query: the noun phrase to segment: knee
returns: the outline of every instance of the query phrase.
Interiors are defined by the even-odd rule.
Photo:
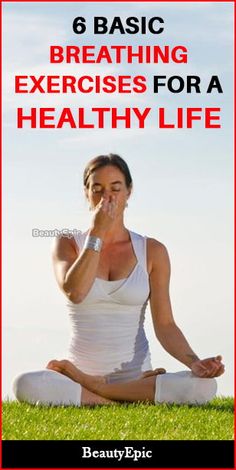
[[[217,381],[213,378],[205,379],[194,376],[190,371],[182,371],[181,372],[169,373],[157,376],[156,385],[155,402],[164,403],[189,404],[204,404],[214,398],[217,388]]]
[[[195,378],[196,383],[194,387],[195,391],[194,396],[195,394],[195,402],[198,404],[203,404],[208,402],[214,398],[216,394],[217,388],[217,383],[215,378],[201,379],[203,378]]]
[[[32,385],[31,374],[29,373],[23,373],[16,377],[13,383],[13,391],[15,396],[18,401],[23,402],[21,401],[33,402],[32,399]]]
[[[15,378],[12,386],[15,397],[20,401],[24,401],[24,398],[23,398],[26,386],[27,381],[28,383],[27,376],[29,374],[25,373],[22,373],[24,374],[21,374]]]

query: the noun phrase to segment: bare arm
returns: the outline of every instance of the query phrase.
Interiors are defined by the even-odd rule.
[[[170,271],[170,263],[168,253],[166,247],[156,240],[150,239],[148,242],[148,256],[151,261],[151,268],[150,279],[151,289],[150,304],[155,332],[158,339],[166,351],[178,360],[190,368],[194,374],[200,377],[216,377],[224,374],[224,366],[220,355],[213,357],[200,360],[190,346],[182,332],[176,324],[173,317],[169,293]]]
[[[73,303],[81,303],[89,291],[93,283],[97,273],[100,257],[100,252],[85,248],[79,253],[74,240],[64,237],[55,240],[53,251],[53,263],[55,275],[59,286],[62,290]],[[87,234],[97,237],[103,240],[106,232],[112,224],[116,214],[117,205],[113,196],[110,201],[106,198],[102,198],[94,211],[92,226]]]
[[[63,237],[55,239],[52,256],[53,258],[53,265],[56,278],[59,286],[69,299],[74,303],[78,303],[82,301],[90,289],[95,279],[99,262],[100,255],[101,254],[93,250],[83,250],[80,252],[76,249],[75,242],[67,237]]]
[[[174,321],[169,293],[170,273],[170,263],[168,253],[166,247],[156,240],[150,239],[148,242],[148,255],[152,262],[150,278],[151,289],[150,304],[154,328],[156,335],[158,339],[166,351],[178,360],[187,366],[191,367],[192,362],[198,360],[198,357],[192,349],[181,331]]]

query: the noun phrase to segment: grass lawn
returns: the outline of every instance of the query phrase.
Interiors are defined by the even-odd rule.
[[[198,407],[192,406],[137,404],[123,404],[89,407],[52,407],[34,406],[11,401],[3,403],[3,440],[141,440],[232,440],[233,436],[233,397],[228,397],[216,398],[206,405]]]

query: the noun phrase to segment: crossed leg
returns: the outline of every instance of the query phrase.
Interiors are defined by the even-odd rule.
[[[166,403],[187,404],[205,404],[215,396],[217,388],[217,384],[215,378],[201,378],[196,376],[190,371],[183,371],[171,373],[165,373],[165,369],[157,369],[154,371],[147,371],[137,380],[124,383],[114,383],[108,384],[105,377],[88,375],[79,370],[70,362],[66,360],[60,361],[55,360],[49,362],[46,370],[23,373],[16,378],[13,384],[14,394],[19,401],[25,401],[29,403],[50,404],[54,406],[63,405],[73,405],[78,406],[83,405],[108,404],[127,401],[134,402]]]
[[[114,403],[117,401],[128,401],[132,402],[143,401],[148,401],[154,403],[156,375],[165,373],[165,370],[161,368],[145,372],[140,379],[124,383],[107,384],[105,378],[101,376],[92,376],[84,373],[74,366],[70,361],[66,360],[59,361],[53,360],[48,363],[47,368],[55,371],[67,376],[74,381],[78,383],[82,386],[82,393],[81,400],[82,404],[105,404]]]

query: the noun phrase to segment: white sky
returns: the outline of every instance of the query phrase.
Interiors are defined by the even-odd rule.
[[[32,238],[32,228],[48,229],[69,227],[86,230],[91,220],[83,194],[82,179],[83,169],[88,160],[94,156],[111,152],[120,154],[129,164],[134,182],[134,192],[126,214],[126,224],[132,230],[157,238],[167,246],[172,264],[171,297],[176,320],[196,352],[202,357],[222,353],[226,366],[226,374],[219,379],[219,394],[233,395],[233,148],[232,120],[233,116],[233,74],[232,69],[233,45],[233,3],[219,2],[143,3],[38,3],[3,3],[3,51],[4,133],[3,148],[5,221],[4,240],[4,293],[3,340],[4,344],[3,395],[12,396],[11,383],[15,375],[24,371],[43,368],[49,359],[65,357],[70,333],[64,296],[59,291],[53,276],[50,256],[51,238]],[[193,130],[159,130],[153,118],[146,128],[90,130],[69,129],[53,130],[16,129],[16,107],[85,107],[89,110],[93,105],[126,107],[165,106],[173,116],[177,107],[222,107],[222,129],[205,130],[200,122]],[[172,94],[163,89],[160,94],[130,95],[27,95],[14,95],[14,75],[68,74],[146,75],[150,81],[153,75],[200,75],[204,90],[211,75],[219,75],[224,93]],[[80,44],[134,44],[185,45],[189,51],[189,64],[75,66],[71,64],[49,65],[49,45]],[[124,18],[131,16],[162,16],[165,21],[165,32],[156,38],[152,35],[119,35],[95,37],[91,32],[91,20],[93,16],[106,16],[111,19],[115,15]],[[148,309],[146,327],[150,343],[154,366],[163,366],[172,371],[180,370],[184,367],[164,351],[155,339]],[[73,33],[71,25],[75,16],[84,16],[87,20],[89,32],[79,37]]]

